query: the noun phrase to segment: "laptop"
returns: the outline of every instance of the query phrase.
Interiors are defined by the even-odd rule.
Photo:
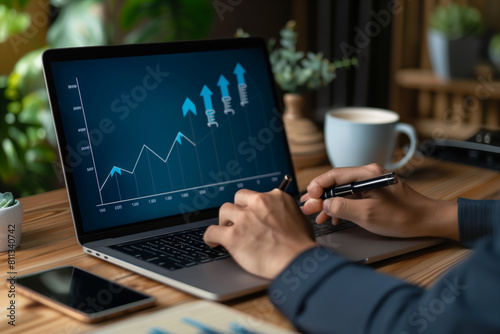
[[[201,298],[223,301],[266,289],[270,281],[246,273],[222,247],[210,248],[201,240],[207,225],[218,223],[218,210],[222,204],[232,200],[239,189],[246,188],[258,191],[268,191],[279,186],[285,175],[292,175],[293,180],[287,190],[292,196],[298,196],[298,190],[266,49],[266,43],[260,38],[247,38],[138,45],[104,46],[46,50],[43,56],[43,67],[77,240],[82,245],[84,252]],[[318,241],[355,261],[370,262],[427,246],[436,242],[428,239],[407,240],[378,237],[355,226],[333,234],[323,224]]]

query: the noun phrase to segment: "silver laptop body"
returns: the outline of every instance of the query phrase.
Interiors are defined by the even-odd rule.
[[[269,62],[265,42],[257,38],[59,49],[47,50],[43,56],[44,73],[57,136],[63,174],[65,178],[77,239],[87,253],[201,298],[222,301],[264,290],[270,282],[243,271],[231,257],[186,264],[187,255],[164,247],[161,252],[176,269],[166,266],[152,255],[148,258],[124,252],[141,240],[148,239],[155,251],[161,247],[154,243],[217,223],[218,209],[224,202],[232,201],[235,192],[242,188],[265,192],[277,187],[287,173],[295,179],[286,191],[298,197],[298,191]],[[379,237],[356,227],[352,229],[318,237],[319,243],[333,248],[350,259],[368,263],[436,244],[435,239],[405,240]]]

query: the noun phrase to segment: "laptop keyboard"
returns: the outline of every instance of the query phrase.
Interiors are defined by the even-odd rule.
[[[116,245],[109,247],[135,257],[136,258],[147,262],[152,263],[169,270],[175,270],[213,261],[224,259],[230,257],[229,253],[222,247],[217,247],[213,248],[207,245],[203,240],[203,235],[207,227],[205,226],[196,229],[168,234]],[[338,225],[335,226],[329,223],[319,224],[314,222],[315,215],[310,217],[312,223],[315,236],[318,237],[326,234],[333,233],[356,226],[355,224],[349,221],[343,221]]]
[[[164,268],[171,270],[175,270],[213,261],[224,259],[230,256],[228,252],[222,247],[217,247],[213,248],[207,245],[203,240],[203,235],[207,227],[206,226],[191,230],[168,234],[112,246],[112,248],[150,263],[153,263]]]

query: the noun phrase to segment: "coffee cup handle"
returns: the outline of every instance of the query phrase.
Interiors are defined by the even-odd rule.
[[[397,123],[395,129],[396,135],[400,133],[406,134],[410,140],[410,148],[406,154],[403,158],[396,162],[388,162],[385,167],[386,169],[391,170],[395,170],[405,165],[412,158],[415,153],[417,146],[417,139],[416,132],[413,126],[409,124],[403,123]]]

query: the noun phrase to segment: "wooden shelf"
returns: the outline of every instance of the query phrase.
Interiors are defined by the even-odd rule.
[[[396,83],[401,87],[420,90],[423,91],[430,91],[475,96],[479,98],[487,98],[500,99],[500,81],[492,81],[490,75],[484,75],[480,76],[476,79],[455,79],[447,81],[435,75],[431,70],[417,69],[404,69],[396,72],[395,77]]]
[[[481,126],[500,127],[500,81],[492,80],[491,72],[486,71],[475,79],[462,79],[444,80],[436,75],[429,69],[402,69],[395,72],[395,82],[399,87],[417,92],[414,104],[406,114],[407,119],[412,120],[417,127],[419,133],[425,136],[429,136],[429,129],[443,131],[451,138],[466,137]]]

